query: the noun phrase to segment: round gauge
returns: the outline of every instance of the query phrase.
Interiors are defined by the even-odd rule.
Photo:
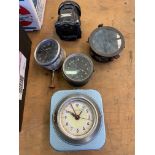
[[[37,45],[34,55],[36,62],[40,65],[46,68],[51,70],[55,70],[59,68],[61,66],[65,56],[65,51],[62,49],[57,41],[53,39],[47,39],[43,40]]]
[[[57,41],[52,39],[46,39],[42,41],[41,41],[38,46],[37,48],[36,59],[40,64],[44,64],[46,65],[51,62],[55,61],[55,60],[59,54],[60,50],[60,47]]]
[[[73,54],[67,57],[64,62],[63,65],[63,74],[65,78],[66,78],[68,82],[76,86],[80,86],[86,84],[90,78],[93,72],[93,63],[89,57],[83,54],[79,53],[77,54]]]
[[[61,102],[57,108],[55,114],[55,118],[56,122],[54,123],[56,127],[56,130],[62,139],[64,139],[64,140],[74,144],[81,144],[86,143],[93,139],[98,131],[100,124],[100,119],[101,115],[95,102],[89,97],[84,95],[78,94],[76,95],[72,95],[68,96],[64,99]]]
[[[92,56],[97,59],[97,60],[102,61],[102,59],[106,61],[107,60],[111,60],[111,58],[117,57],[117,56],[122,50],[125,46],[125,43],[123,35],[116,29],[112,27],[99,25],[99,27],[92,32],[89,38],[89,43],[92,50]]]

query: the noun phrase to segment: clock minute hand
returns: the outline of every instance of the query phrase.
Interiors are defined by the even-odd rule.
[[[75,115],[77,116],[77,115],[74,109],[72,104],[70,104],[73,110]]]

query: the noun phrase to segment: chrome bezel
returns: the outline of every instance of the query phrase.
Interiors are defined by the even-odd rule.
[[[57,40],[53,39],[45,39],[40,42],[39,43],[36,48],[34,53],[34,57],[36,61],[39,65],[44,66],[50,65],[50,64],[55,62],[59,56],[60,54],[60,45]],[[46,42],[48,41],[55,41],[57,43],[58,47],[57,53],[55,57],[49,62],[45,63],[40,63],[42,62],[38,61],[37,56],[37,52],[40,46],[41,46]]]
[[[90,97],[86,95],[80,94],[72,94],[74,95],[69,95],[62,99],[55,110],[55,112],[53,117],[53,121],[55,129],[55,130],[62,140],[67,141],[65,142],[71,143],[75,145],[78,145],[87,143],[93,139],[95,137],[99,130],[101,122],[101,114],[99,109],[94,100]],[[62,127],[60,113],[61,110],[65,104],[69,104],[71,102],[76,100],[78,101],[80,100],[81,102],[81,100],[88,104],[89,104],[90,107],[93,108],[92,110],[96,116],[94,116],[94,123],[92,127],[89,132],[84,135],[80,136],[75,136],[67,134],[64,132]]]

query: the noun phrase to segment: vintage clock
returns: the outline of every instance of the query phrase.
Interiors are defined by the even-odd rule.
[[[69,83],[72,85],[77,86],[82,86],[86,84],[89,80],[91,77],[93,73],[94,68],[92,60],[86,55],[82,53],[76,53],[69,55],[65,60],[63,64],[62,69],[63,75],[64,77],[67,81]]]
[[[114,28],[109,26],[103,26],[103,24],[100,24],[91,34],[89,37],[88,41],[91,49],[90,52],[91,56],[96,60],[100,62],[108,62],[113,60],[119,58],[119,55],[121,51],[125,48],[125,41],[124,37],[121,32]]]
[[[66,53],[63,48],[62,48],[57,40],[50,38],[46,39],[45,39],[40,42],[37,46],[35,50],[34,55],[35,60],[37,63],[38,64],[43,67],[47,69],[52,71],[52,82],[50,86],[48,87],[53,88],[55,87],[54,82],[54,72],[59,69],[60,69],[66,56]]]
[[[103,105],[101,95],[95,90],[63,90],[57,92],[53,95],[51,99],[50,120],[50,141],[51,145],[55,150],[62,151],[68,151],[89,150],[95,150],[99,149],[104,145],[105,141],[105,127],[104,122]]]

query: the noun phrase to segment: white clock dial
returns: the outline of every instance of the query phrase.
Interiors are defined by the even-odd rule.
[[[73,95],[73,96],[65,98],[58,107],[56,111],[56,120],[57,120],[56,124],[57,128],[57,132],[59,132],[61,136],[61,138],[63,138],[76,143],[83,143],[89,141],[97,132],[99,128],[100,124],[100,113],[94,102],[87,96],[81,95]]]
[[[77,136],[83,135],[89,132],[93,125],[94,121],[93,117],[93,113],[89,105],[86,104],[82,102],[78,101],[75,101],[63,107],[60,113],[61,113],[61,124],[62,124],[65,131],[66,132],[72,135]]]

